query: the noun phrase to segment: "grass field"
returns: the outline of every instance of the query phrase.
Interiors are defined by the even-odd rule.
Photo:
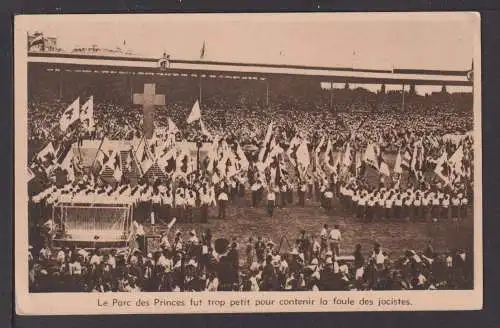
[[[185,233],[192,229],[198,230],[198,235],[207,228],[211,229],[214,239],[222,237],[229,239],[236,237],[242,252],[249,237],[262,236],[265,240],[270,239],[278,245],[283,236],[293,243],[303,228],[308,235],[318,235],[325,222],[331,227],[335,224],[339,224],[343,235],[343,240],[341,244],[341,255],[347,255],[352,253],[356,244],[361,244],[364,255],[370,253],[374,242],[380,243],[385,251],[394,256],[400,256],[408,249],[423,250],[427,242],[431,240],[435,251],[442,252],[456,248],[472,250],[473,242],[473,218],[471,213],[461,224],[454,223],[449,220],[443,220],[436,222],[413,222],[404,220],[376,221],[365,223],[349,215],[344,215],[336,201],[332,215],[327,215],[319,204],[308,201],[304,208],[294,205],[289,207],[276,209],[273,217],[268,217],[264,207],[251,208],[247,199],[239,199],[227,209],[225,220],[217,220],[217,208],[211,209],[209,222],[205,224],[197,223],[180,223],[175,225],[173,229],[179,228]],[[288,246],[284,241],[283,251],[287,250]],[[157,231],[161,231],[163,226],[157,226]]]

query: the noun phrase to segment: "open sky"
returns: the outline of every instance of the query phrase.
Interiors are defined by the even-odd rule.
[[[285,64],[382,69],[409,68],[455,70],[465,70],[470,68],[474,50],[475,14],[435,14],[386,13],[382,14],[255,14],[125,15],[76,15],[30,16],[27,24],[29,32],[40,31],[47,36],[57,37],[59,47],[68,50],[78,47],[89,47],[95,44],[103,48],[123,47],[145,56],[159,57],[165,51],[176,59],[199,59],[202,43],[206,42],[206,60]]]

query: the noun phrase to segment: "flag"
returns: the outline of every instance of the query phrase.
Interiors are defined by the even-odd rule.
[[[79,109],[80,105],[79,101],[79,97],[77,97],[73,103],[67,107],[67,108],[63,113],[60,119],[60,127],[62,131],[66,131],[69,126],[79,119]]]
[[[174,135],[179,132],[180,132],[176,125],[175,124],[171,119],[172,118],[168,118],[168,134],[174,134]]]
[[[373,144],[368,144],[364,154],[364,161],[368,164],[375,168],[375,169],[379,170],[379,165],[376,152],[375,145]]]
[[[197,99],[193,106],[190,114],[188,118],[187,119],[187,123],[189,124],[201,118],[201,112],[198,100]]]
[[[74,181],[75,177],[73,161],[73,156],[71,152],[68,152],[65,157],[61,164],[60,163],[60,168],[67,171],[67,177],[70,182]]]
[[[148,147],[146,143],[145,138],[142,138],[141,141],[138,146],[135,154],[136,158],[136,162],[138,163],[143,175],[146,173],[153,164],[152,158],[149,154]]]
[[[86,128],[87,130],[91,130],[94,126],[95,125],[94,121],[93,112],[93,96],[92,96],[81,106],[79,116],[82,123]]]
[[[462,166],[464,155],[463,149],[462,145],[461,145],[448,160],[448,162],[450,166],[453,170],[459,174],[462,174]]]
[[[310,158],[307,146],[307,143],[303,140],[298,148],[296,152],[297,164],[299,168],[299,173],[304,174],[308,167],[310,163]]]
[[[383,159],[382,156],[380,156],[379,169],[380,174],[382,174],[386,176],[390,176],[390,172],[389,168],[387,164]]]
[[[301,142],[299,138],[296,136],[294,136],[291,141],[286,153],[289,159],[293,166],[297,166],[296,157],[296,153]]]
[[[267,129],[266,134],[264,138],[263,143],[259,152],[258,156],[258,160],[262,162],[264,161],[266,156],[264,155],[266,154],[268,150],[272,149],[272,146],[270,145],[271,137],[273,129],[273,122],[270,122]]]
[[[201,133],[206,136],[210,139],[213,139],[213,137],[210,133],[206,128],[201,118],[200,119],[200,123]]]
[[[52,142],[48,142],[50,143],[46,146],[38,153],[37,158],[39,160],[43,163],[47,162],[48,160],[51,164],[56,158],[56,153],[54,148]]]
[[[206,43],[204,40],[202,47],[200,51],[200,59],[204,59],[206,52]]]
[[[44,37],[43,33],[36,33],[33,35],[34,37],[28,44],[28,50],[30,50],[33,46],[41,44],[42,46],[44,43]]]
[[[401,174],[402,172],[402,159],[401,154],[399,151],[396,157],[394,168],[394,172],[397,173]]]
[[[249,163],[240,145],[238,143],[236,152],[238,157],[240,166],[241,166],[241,170],[245,171],[246,170],[248,169]]]
[[[406,147],[401,158],[401,165],[402,169],[403,167],[407,169],[408,170],[410,169],[410,165],[412,157],[410,150],[408,147]]]
[[[171,173],[174,168],[173,166],[175,166],[172,161],[175,160],[176,150],[175,148],[172,148],[160,156],[158,157],[157,162],[158,165],[161,170],[165,173]]]
[[[438,160],[437,159],[436,166],[434,172],[435,172],[437,176],[447,183],[448,183],[447,155],[446,151],[444,151]]]
[[[345,150],[342,163],[344,166],[349,167],[352,163],[352,159],[351,148],[350,143],[348,143]]]
[[[323,146],[325,139],[325,138],[323,135],[318,145],[315,150],[315,153],[319,153],[321,149],[322,145]]]
[[[30,182],[30,181],[35,178],[35,175],[32,170],[28,167],[27,168],[27,176],[28,180],[26,181]]]

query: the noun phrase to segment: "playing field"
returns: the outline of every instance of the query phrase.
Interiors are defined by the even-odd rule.
[[[249,237],[262,236],[265,240],[270,239],[279,245],[282,239],[287,239],[292,244],[298,236],[302,228],[309,235],[318,235],[325,222],[331,227],[335,224],[339,224],[343,235],[343,240],[341,246],[341,255],[347,255],[352,253],[356,244],[360,243],[364,254],[370,253],[374,242],[378,242],[391,256],[400,256],[408,249],[423,250],[427,242],[431,241],[436,252],[443,252],[456,248],[461,248],[471,250],[473,245],[473,219],[471,213],[464,221],[457,224],[449,220],[443,220],[436,222],[414,222],[403,220],[379,221],[375,220],[370,223],[365,223],[349,215],[344,215],[340,209],[340,205],[336,202],[334,206],[333,215],[327,215],[319,204],[308,201],[304,208],[294,205],[289,207],[276,209],[273,217],[268,217],[264,207],[251,208],[247,199],[241,199],[229,206],[225,220],[217,220],[217,208],[209,210],[211,215],[208,223],[204,224],[196,223],[178,223],[173,229],[180,228],[184,233],[194,228],[199,234],[206,229],[211,229],[214,239],[222,237],[229,239],[236,237],[242,251]],[[282,250],[288,250],[288,243],[284,240]],[[161,231],[163,226],[158,226],[156,231]]]

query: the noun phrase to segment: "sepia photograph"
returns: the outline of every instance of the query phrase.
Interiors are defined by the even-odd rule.
[[[415,309],[480,308],[482,303],[480,43],[479,15],[472,13],[362,13],[358,14],[183,14],[125,15],[37,15],[16,17],[15,31],[16,91],[15,116],[16,293],[18,313],[51,313],[51,295],[63,300],[62,313],[105,312],[231,312],[312,311]]]

